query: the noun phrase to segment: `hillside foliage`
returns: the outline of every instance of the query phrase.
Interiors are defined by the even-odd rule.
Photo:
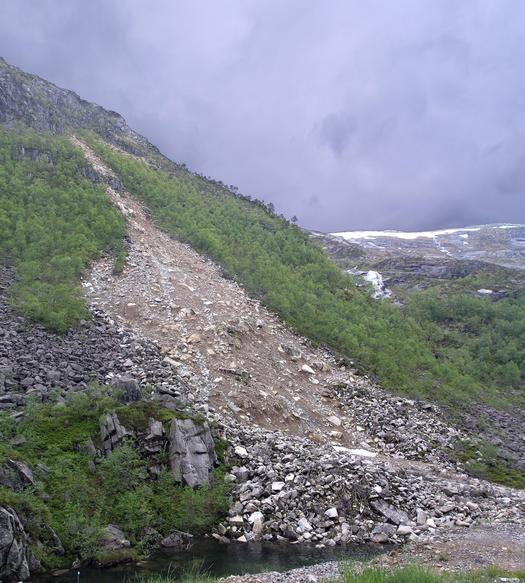
[[[82,175],[87,166],[85,158],[63,137],[40,135],[26,131],[0,131],[0,261],[16,266],[17,281],[12,292],[12,300],[25,315],[42,322],[51,329],[62,332],[86,316],[83,299],[79,287],[79,279],[88,262],[103,250],[112,249],[121,254],[125,227],[123,218],[111,205],[102,186],[93,184]]]
[[[484,386],[507,388],[519,387],[525,367],[525,293],[515,294],[495,301],[469,293],[444,293],[437,287],[425,291],[412,294],[408,303],[407,313],[417,321],[425,331],[429,342],[438,358],[449,363],[465,375],[476,380]]]

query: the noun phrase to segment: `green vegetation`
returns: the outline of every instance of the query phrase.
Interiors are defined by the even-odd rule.
[[[438,288],[432,288],[423,292],[413,293],[408,296],[407,314],[415,319],[421,326],[437,357],[459,371],[463,375],[484,387],[505,388],[519,387],[522,374],[525,370],[525,293],[516,293],[495,301],[489,298],[478,297],[468,292],[444,292]]]
[[[465,573],[445,573],[413,565],[392,570],[373,567],[367,567],[361,572],[357,572],[351,569],[347,570],[342,578],[332,583],[494,583],[496,577],[507,577],[520,580],[525,578],[525,572],[511,572],[495,567],[490,567],[481,571]],[[180,576],[171,575],[146,577],[137,579],[136,583],[212,583],[217,579],[201,573],[198,568]]]
[[[54,529],[64,545],[67,559],[77,556],[87,559],[107,560],[99,545],[104,526],[118,523],[139,553],[147,551],[152,542],[143,533],[143,528],[150,527],[165,535],[176,529],[198,534],[207,530],[223,516],[228,506],[228,490],[221,466],[216,470],[212,487],[195,490],[176,485],[168,469],[163,470],[157,480],[149,478],[147,462],[131,440],[93,466],[87,446],[89,439],[99,446],[99,418],[105,411],[116,410],[123,416],[125,406],[119,405],[103,387],[88,394],[69,393],[65,404],[30,405],[23,420],[18,422],[6,414],[0,415],[0,466],[10,459],[26,462],[33,470],[37,485],[15,492],[0,485],[0,505],[7,504],[24,516],[35,539],[46,540],[50,537],[47,525]],[[36,548],[37,555],[49,566],[59,565],[61,560],[51,547],[44,552]],[[169,418],[172,412],[144,402],[142,415],[152,414],[160,418]],[[133,416],[140,419],[140,404],[134,404]]]
[[[525,475],[512,467],[508,467],[498,456],[498,448],[492,444],[484,443],[474,445],[460,440],[456,445],[456,450],[452,455],[458,460],[464,464],[469,473],[475,476],[512,487],[520,489],[525,489]]]
[[[520,578],[525,576],[524,572],[512,573],[508,572],[495,567],[480,571],[465,573],[446,573],[416,566],[410,566],[392,570],[388,570],[372,567],[367,567],[360,574],[348,569],[341,581],[333,583],[493,583],[495,577],[502,577],[506,576]]]
[[[79,286],[80,275],[88,262],[104,250],[113,250],[119,257],[123,256],[124,221],[118,211],[112,207],[102,186],[94,184],[81,175],[87,166],[84,156],[63,137],[40,135],[26,131],[12,131],[0,130],[0,262],[15,265],[18,278],[12,292],[12,300],[22,313],[45,324],[50,329],[62,332],[87,315]]]
[[[185,570],[181,573],[174,573],[170,572],[165,575],[159,575],[140,577],[132,580],[132,583],[212,583],[218,579],[209,575],[203,570],[201,562],[197,561],[193,566]]]

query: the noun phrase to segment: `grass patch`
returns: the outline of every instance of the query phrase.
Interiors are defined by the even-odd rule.
[[[452,455],[459,461],[464,464],[466,470],[472,475],[511,487],[519,489],[525,489],[525,475],[521,472],[510,467],[504,464],[502,460],[498,457],[498,450],[494,445],[481,443],[476,445],[469,442],[462,441],[458,441]]]
[[[365,568],[362,572],[358,573],[348,570],[340,580],[332,583],[493,583],[495,577],[512,577],[518,579],[525,577],[525,572],[511,572],[495,567],[490,567],[484,570],[465,573],[456,573],[456,574],[440,572],[427,568],[414,565],[391,570],[372,567]]]

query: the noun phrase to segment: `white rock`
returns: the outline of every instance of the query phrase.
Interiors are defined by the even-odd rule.
[[[235,526],[242,526],[244,523],[243,517],[240,515],[234,515],[236,516],[229,517],[228,520],[230,523],[231,524]]]
[[[303,364],[300,370],[308,374],[315,374],[315,372],[309,365],[305,364]]]
[[[324,516],[330,519],[334,519],[338,517],[338,512],[336,508],[334,507],[331,508],[325,511]]]
[[[246,449],[244,447],[240,446],[236,446],[234,451],[236,456],[243,458],[244,458],[248,457],[248,453]]]
[[[284,488],[285,484],[285,482],[279,481],[272,483],[272,487],[271,487],[273,492],[279,492]]]
[[[326,420],[331,424],[337,427],[340,427],[342,424],[342,422],[340,418],[334,415],[331,416]]]
[[[416,516],[416,520],[417,524],[421,526],[426,524],[428,517],[427,513],[421,509],[417,509]]]
[[[309,532],[314,529],[313,528],[307,519],[303,517],[303,518],[299,519],[298,524],[297,530],[301,533]]]
[[[402,535],[409,535],[413,534],[413,530],[410,526],[404,525],[400,525],[397,530],[397,534]]]
[[[262,534],[264,526],[264,517],[263,513],[259,511],[254,511],[250,516],[248,520],[253,526],[253,533],[255,538],[259,538]]]

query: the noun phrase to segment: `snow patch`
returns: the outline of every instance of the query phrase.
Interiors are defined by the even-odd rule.
[[[482,227],[470,227],[466,228],[455,228],[421,232],[407,232],[391,230],[379,231],[355,231],[331,233],[332,235],[341,237],[348,240],[357,239],[372,239],[384,237],[393,237],[406,240],[413,240],[419,238],[433,238],[437,236],[458,233],[473,232],[480,231]]]
[[[468,238],[468,232],[477,232],[484,228],[511,229],[524,227],[525,225],[519,224],[502,224],[500,225],[487,225],[459,228],[453,228],[419,232],[409,232],[393,230],[375,231],[357,231],[335,232],[330,234],[334,236],[341,237],[347,240],[366,239],[368,240],[377,238],[390,237],[407,240],[412,240],[420,238],[433,238],[445,235],[460,233],[459,237]]]

